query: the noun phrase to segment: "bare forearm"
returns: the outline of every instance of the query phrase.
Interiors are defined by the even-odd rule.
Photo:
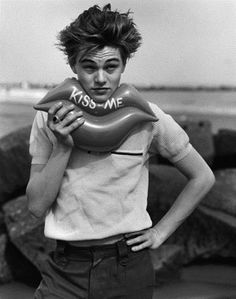
[[[169,210],[164,216],[154,227],[155,231],[156,230],[162,244],[173,232],[174,232],[193,211],[212,186],[214,181],[213,177],[211,175],[208,177],[200,179],[202,180],[196,179],[191,179],[179,195]]]
[[[66,167],[70,156],[71,150],[65,150],[58,147],[52,153],[47,163],[43,169],[32,177],[27,187],[27,194],[29,202],[29,210],[37,217],[42,217],[48,210],[55,200],[60,189],[61,184]]]
[[[214,176],[211,171],[206,169],[206,176],[203,175],[200,179],[199,178],[194,178],[190,179],[185,187],[179,195],[174,203],[170,209],[162,219],[153,227],[147,230],[143,230],[142,232],[126,234],[127,239],[127,244],[131,246],[133,251],[141,250],[146,247],[149,247],[153,249],[157,248],[166,241],[166,240],[179,226],[189,215],[192,212],[199,202],[210,189],[214,182]]]
[[[157,236],[161,243],[163,243],[180,225],[192,212],[196,207],[199,203],[202,198],[206,195],[213,185],[215,181],[214,175],[212,171],[203,159],[197,152],[193,147],[192,149],[186,157],[179,161],[174,164],[180,172],[185,175],[188,180],[188,182],[168,212],[154,228],[157,232]]]

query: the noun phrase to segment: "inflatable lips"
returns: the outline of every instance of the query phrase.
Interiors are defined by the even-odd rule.
[[[138,123],[139,124],[145,121],[156,121],[156,118],[145,113],[137,108],[133,107],[127,107],[124,114],[123,109],[117,110],[110,114],[103,116],[97,117],[92,115],[88,116],[86,112],[84,112],[85,122],[78,130],[76,130],[71,134],[73,138],[75,145],[81,149],[99,152],[108,152],[113,150],[119,147],[125,140]]]
[[[62,102],[65,105],[75,104],[75,111],[82,110],[85,121],[83,125],[77,129],[71,134],[75,145],[80,148],[85,150],[101,152],[108,152],[117,148],[121,145],[135,127],[142,122],[157,121],[156,117],[153,113],[147,102],[142,98],[137,90],[132,85],[123,84],[114,92],[111,99],[108,99],[104,104],[97,104],[88,96],[76,79],[72,78],[73,79],[67,79],[55,88],[48,92],[44,98],[33,107],[37,110],[48,111],[52,105],[58,102]]]

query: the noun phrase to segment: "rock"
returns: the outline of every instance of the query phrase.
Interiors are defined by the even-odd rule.
[[[12,198],[19,195],[19,194],[23,194],[29,178],[30,168],[30,156],[28,152],[29,140],[31,126],[27,126],[29,127],[22,128],[1,138],[0,141],[0,163],[1,167],[0,178],[0,203],[3,203]]]
[[[212,132],[212,127],[211,122],[207,121],[196,121],[189,119],[185,117],[183,118],[179,117],[176,120],[179,125],[185,130],[189,137],[190,141],[193,146],[200,154],[211,167],[215,159],[215,153],[214,136]],[[158,154],[150,157],[150,164],[155,164],[172,165],[167,159],[162,157]]]
[[[215,164],[217,168],[227,168],[236,167],[236,130],[224,129],[220,129],[216,135],[214,137],[214,142],[216,151],[214,152],[216,153],[215,158]]]
[[[215,174],[216,181],[213,187],[203,200],[201,204],[212,209],[224,212],[235,217],[236,219],[236,168],[228,169],[217,170],[213,173]]]
[[[42,260],[47,258],[49,252],[53,249],[55,245],[53,241],[44,237],[44,224],[42,220],[36,220],[31,217],[28,211],[27,206],[27,201],[26,196],[22,196],[3,205],[3,209],[5,216],[5,221],[8,233],[11,241],[30,262],[40,271],[42,267]]]
[[[0,211],[0,235],[3,234],[7,233],[6,232],[6,229],[4,219],[4,215],[2,211]]]
[[[150,165],[149,172],[149,182],[148,201],[148,205],[147,209],[149,213],[154,224],[157,223],[160,218],[166,213],[170,206],[174,201],[185,185],[187,180],[175,167],[166,165],[156,165],[152,164],[154,165]]]
[[[163,282],[179,279],[180,277],[180,273],[181,267],[183,263],[183,248],[179,246],[173,245],[163,245],[158,248],[153,250],[150,250],[151,257],[155,272],[156,284],[159,284]]]
[[[26,284],[34,288],[36,288],[39,284],[41,280],[41,275],[38,269],[26,258],[14,244],[10,241],[7,244],[5,255],[5,259],[10,267],[13,278],[13,280]]]
[[[216,192],[218,202],[214,199],[203,200],[196,210],[192,213],[168,240],[166,244],[174,244],[184,248],[185,254],[185,263],[188,263],[198,258],[228,257],[232,258],[236,258],[236,215],[228,212],[229,208],[233,211],[236,203],[232,203],[233,199],[233,192],[230,200],[226,200]],[[177,170],[173,166],[157,165],[151,165],[150,170],[150,179],[148,203],[148,209],[154,224],[166,213],[184,186],[187,181],[185,177]],[[230,178],[227,180],[229,184],[233,183],[233,170],[227,172]],[[222,186],[224,183],[220,175]],[[233,190],[232,185],[230,190]]]
[[[201,121],[181,120],[183,121],[179,121],[179,123],[186,132],[188,135],[190,139],[190,141],[194,148],[196,149],[209,165],[212,165],[214,158],[215,154],[214,139],[212,131],[211,122],[207,121]]]
[[[7,244],[7,238],[6,234],[1,234],[0,237],[0,283],[5,283],[9,282],[14,279],[13,278],[12,274],[11,269],[6,259],[5,255]]]
[[[215,211],[199,206],[185,221],[169,239],[167,243],[183,246],[185,254],[184,263],[187,264],[192,262],[197,259],[220,259],[229,258],[236,259],[236,244],[235,240],[236,236],[236,225],[232,226],[222,218],[216,215]],[[228,216],[229,215],[225,215],[227,220]]]

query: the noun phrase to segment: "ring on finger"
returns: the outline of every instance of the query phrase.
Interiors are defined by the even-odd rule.
[[[55,124],[60,122],[60,118],[56,115],[54,115],[52,121],[53,119],[53,123],[55,123]]]

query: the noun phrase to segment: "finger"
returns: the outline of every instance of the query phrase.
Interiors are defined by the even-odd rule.
[[[150,246],[150,242],[148,241],[145,242],[132,247],[131,248],[132,251],[139,251],[145,248],[149,248]]]
[[[60,122],[60,118],[56,115],[54,115],[52,119],[53,123],[56,124]]]
[[[83,116],[83,114],[82,110],[73,110],[69,112],[68,115],[77,115],[78,117]]]
[[[61,109],[58,110],[56,114],[58,116],[60,120],[63,120],[69,112],[70,113],[73,109],[74,111],[75,106],[72,104],[67,106],[62,106]]]
[[[126,241],[127,245],[131,245],[135,244],[140,243],[146,240],[147,239],[143,236],[145,235],[140,235],[142,236],[139,236],[135,238],[130,239]]]
[[[127,238],[127,239],[134,236],[138,235],[142,235],[145,231],[135,231],[137,232],[133,232],[125,234],[125,238]]]
[[[58,102],[60,103],[57,103],[51,107],[50,108],[48,111],[49,116],[51,116],[51,120],[53,116],[57,113],[59,109],[61,109],[63,104],[61,103],[63,102]]]
[[[74,112],[76,111],[70,111],[63,120],[62,122],[61,120],[62,125],[64,126],[68,126],[78,119],[82,118],[83,113],[81,112],[83,111]]]
[[[62,130],[62,134],[67,135],[69,134],[82,125],[84,122],[85,121],[84,118],[80,117],[81,118],[78,118],[72,122],[69,126],[64,127]]]

